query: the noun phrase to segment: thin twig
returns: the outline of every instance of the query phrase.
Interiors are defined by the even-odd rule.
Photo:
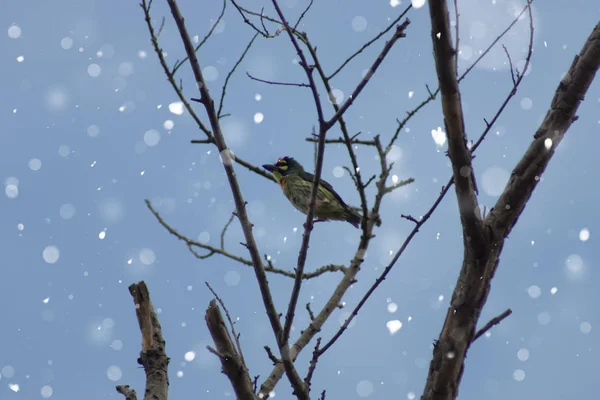
[[[476,341],[478,339],[482,336],[493,327],[501,322],[510,315],[512,314],[512,310],[510,308],[506,310],[501,314],[493,318],[485,325],[481,329],[477,331],[472,340],[472,342]]]
[[[223,309],[226,315],[226,317],[229,323],[231,332],[236,344],[236,349],[239,354],[243,366],[248,370],[244,357],[240,341],[239,342],[240,335],[236,332],[235,325],[232,319],[228,310],[220,296],[216,292],[210,285],[206,280],[205,284],[219,303]]]
[[[184,96],[181,88],[175,80],[174,74],[171,71],[164,56],[164,52],[160,47],[158,41],[152,22],[150,12],[151,1],[149,4],[146,0],[142,0],[141,7],[143,9],[146,23],[151,39],[152,44],[165,74],[169,82],[186,109],[194,120],[200,129],[200,130],[204,132],[208,140],[212,140],[212,134],[210,131],[199,118],[185,96]]]
[[[397,40],[406,36],[405,31],[411,21],[407,18],[404,22],[396,26],[396,30],[394,34],[386,43],[382,51],[373,63],[368,71],[356,87],[352,93],[340,107],[340,108],[332,118],[326,122],[326,127],[332,127],[353,103],[377,70]]]
[[[246,75],[251,79],[255,81],[271,85],[286,86],[290,86],[301,87],[310,88],[310,85],[305,83],[283,82],[268,80],[263,79],[255,77],[248,72],[246,72]]]
[[[310,390],[312,378],[318,362],[319,356],[319,349],[321,342],[322,338],[321,337],[317,338],[312,357],[309,366],[307,374],[304,380],[305,383],[309,389],[310,392]]]
[[[412,7],[412,3],[407,6],[407,7],[404,11],[389,24],[385,29],[380,32],[372,39],[367,42],[359,49],[355,52],[342,63],[334,72],[327,76],[327,80],[331,80],[353,59],[360,54],[367,48],[378,40],[395,26],[408,12]]]
[[[513,84],[514,85],[516,85],[515,72],[513,66],[511,57],[509,52],[505,45],[502,45],[502,49],[503,48],[508,59],[511,76]]]
[[[224,83],[217,113],[220,119],[223,117],[222,112],[224,99],[226,95],[226,90],[230,79],[233,74],[237,68],[241,63],[250,49],[255,40],[258,36],[258,34],[255,34],[250,41],[239,58],[234,66],[229,72],[226,78]]]
[[[221,250],[224,250],[224,245],[225,235],[228,228],[232,222],[235,217],[235,214],[234,216],[233,212],[228,221],[225,225],[220,235]]]
[[[301,14],[293,28],[294,30],[295,31],[302,20],[306,15],[312,6],[313,4],[313,0],[310,0],[309,4],[307,6],[303,12]]]
[[[212,35],[215,30],[222,19],[226,10],[227,0],[223,0],[223,5],[219,16],[216,21],[200,43],[196,46],[195,51],[197,52],[208,40]],[[172,74],[175,75],[177,71],[185,62],[189,60],[189,57],[186,56],[182,61],[177,61],[173,67]]]

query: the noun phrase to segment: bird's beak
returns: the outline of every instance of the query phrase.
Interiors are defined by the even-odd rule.
[[[268,171],[272,172],[273,171],[276,169],[276,166],[272,164],[265,164],[261,166]]]

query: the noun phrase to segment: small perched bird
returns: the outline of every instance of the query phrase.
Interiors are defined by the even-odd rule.
[[[272,173],[275,179],[281,186],[284,194],[296,209],[307,215],[309,209],[311,193],[314,179],[314,175],[305,171],[301,164],[290,157],[283,157],[278,159],[275,164],[266,164],[262,167]],[[322,179],[320,179],[314,214],[318,221],[327,221],[331,220],[346,221],[358,228],[361,221],[361,216],[349,207],[335,191],[329,183]]]

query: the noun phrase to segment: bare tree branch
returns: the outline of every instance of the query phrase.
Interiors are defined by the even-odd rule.
[[[273,301],[265,270],[252,230],[252,225],[247,214],[246,207],[234,169],[232,159],[234,158],[227,146],[221,128],[213,99],[210,94],[204,78],[181,13],[175,0],[167,0],[172,14],[180,33],[200,94],[199,102],[203,105],[208,116],[215,140],[216,145],[220,153],[233,196],[237,214],[240,221],[246,242],[246,246],[249,251],[265,308],[274,334],[283,355],[289,352],[287,345],[282,341],[283,335],[283,329]],[[286,373],[297,395],[303,400],[308,400],[308,395],[302,381],[289,357],[283,357]],[[302,280],[301,271],[295,281]]]
[[[135,391],[136,390],[130,389],[130,385],[117,385],[116,388],[117,392],[122,394],[124,395],[126,400],[137,400],[137,395]]]
[[[221,247],[219,248],[193,240],[186,236],[180,233],[166,222],[158,212],[154,208],[149,200],[145,200],[147,206],[159,223],[172,235],[186,243],[187,247],[194,256],[200,259],[205,259],[218,254],[247,266],[253,267],[252,261],[232,253],[226,250],[224,244],[224,238],[227,228],[233,220],[234,215],[229,219],[221,233]],[[308,280],[319,276],[328,272],[336,272],[340,271],[344,273],[346,268],[341,265],[330,264],[318,268],[314,271],[302,274],[302,279]],[[268,265],[264,266],[265,271],[291,278],[296,278],[296,274],[292,271],[277,268],[268,260]],[[193,248],[197,247],[209,251],[205,254],[200,254]]]
[[[138,359],[138,363],[143,366],[146,376],[146,385],[144,398],[151,398],[157,400],[167,400],[169,383],[168,374],[168,369],[169,359],[166,354],[165,347],[165,342],[162,335],[162,330],[150,298],[148,289],[144,281],[129,286],[129,291],[134,301],[136,314],[142,337],[142,349]],[[116,388],[118,392],[124,394],[127,400],[136,400],[136,394],[134,390],[129,389],[129,385],[121,385]]]
[[[484,251],[483,232],[483,227],[476,194],[476,189],[471,152],[467,147],[467,143],[460,94],[455,66],[456,51],[452,47],[447,5],[446,0],[429,1],[432,29],[432,37],[437,74],[440,87],[442,104],[448,140],[448,151],[452,164],[454,181],[463,231],[463,240],[472,244],[476,257],[480,257]]]
[[[576,112],[600,66],[600,24],[597,24],[579,55],[574,60],[568,72],[559,85],[549,111],[537,132],[531,145],[515,168],[506,188],[494,207],[484,221],[484,229],[486,245],[481,258],[473,257],[472,243],[465,243],[465,258],[444,324],[434,351],[422,400],[455,399],[458,393],[458,388],[464,367],[464,360],[467,352],[476,335],[475,330],[480,314],[489,294],[491,282],[499,262],[499,258],[506,238],[524,209],[552,156],[556,147],[572,123],[577,119]],[[430,7],[438,7],[437,13],[444,12],[444,5],[442,1],[430,2]],[[530,26],[533,31],[531,10],[528,6]]]
[[[254,388],[242,355],[237,350],[230,336],[219,308],[216,301],[213,298],[210,302],[205,315],[206,322],[216,347],[216,353],[221,361],[222,371],[228,378],[234,390],[237,399],[242,400],[253,400],[257,399],[254,393]]]

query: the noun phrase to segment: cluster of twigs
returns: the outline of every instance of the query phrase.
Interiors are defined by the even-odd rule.
[[[235,203],[235,212],[222,229],[220,248],[189,239],[170,226],[147,201],[147,206],[162,226],[179,239],[184,241],[191,252],[200,259],[219,255],[252,267],[255,273],[266,312],[276,339],[279,355],[267,348],[268,357],[274,364],[273,370],[258,389],[258,377],[251,378],[234,325],[221,298],[209,287],[225,312],[229,323],[227,328],[216,302],[212,301],[206,314],[207,323],[216,347],[209,350],[218,356],[239,400],[268,396],[285,372],[297,399],[309,400],[311,390],[311,380],[320,358],[341,336],[372,294],[385,279],[418,231],[427,222],[451,187],[455,187],[464,237],[465,259],[440,337],[436,345],[423,398],[430,399],[455,398],[462,373],[464,357],[471,343],[511,313],[510,308],[476,332],[480,312],[485,302],[504,241],[523,209],[560,140],[575,117],[575,112],[597,69],[600,56],[600,24],[595,30],[558,89],[552,107],[494,209],[483,219],[480,213],[477,198],[477,188],[471,163],[472,156],[515,94],[525,75],[533,52],[533,23],[529,1],[522,11],[461,76],[457,78],[458,10],[455,0],[456,38],[452,44],[446,0],[429,1],[432,29],[432,37],[439,87],[434,92],[427,87],[428,96],[402,119],[388,142],[383,144],[379,135],[365,139],[351,134],[343,117],[399,39],[403,38],[410,21],[404,16],[412,9],[410,5],[383,30],[346,59],[330,73],[326,72],[307,34],[297,29],[313,4],[312,0],[293,25],[288,22],[277,1],[271,0],[277,17],[246,9],[233,0],[229,0],[245,22],[255,33],[225,80],[218,105],[209,93],[196,53],[209,38],[225,13],[227,0],[223,1],[222,12],[211,30],[197,46],[193,45],[176,0],[167,0],[187,55],[170,68],[158,41],[162,27],[155,29],[151,17],[152,0],[143,0],[141,5],[154,49],[171,85],[206,138],[191,142],[215,145],[219,151]],[[298,83],[269,81],[249,74],[249,78],[266,84],[307,88],[311,91],[316,111],[317,132],[307,140],[316,144],[315,180],[296,267],[291,270],[275,268],[267,256],[261,256],[234,169],[237,164],[268,179],[273,177],[258,167],[233,155],[228,149],[220,127],[229,80],[258,37],[269,39],[285,33],[295,50],[306,80]],[[402,129],[416,113],[436,98],[440,93],[448,141],[448,155],[452,163],[453,174],[427,212],[418,219],[410,215],[402,215],[415,226],[381,274],[367,291],[338,331],[327,341],[317,338],[306,376],[301,379],[294,360],[317,334],[339,304],[349,287],[355,281],[376,228],[381,222],[379,211],[385,195],[412,182],[410,178],[388,186],[387,181],[394,164],[386,160]],[[327,265],[312,272],[304,272],[313,223],[318,183],[321,177],[325,148],[330,143],[345,144],[352,167],[346,167],[359,193],[362,216],[360,241],[348,266]],[[502,37],[506,34],[525,12],[529,14],[530,36],[528,52],[523,71],[516,71],[508,54],[512,84],[509,92],[477,140],[469,145],[466,137],[458,84]],[[332,100],[332,114],[328,118],[319,94],[320,84],[331,94],[333,79],[355,58],[389,32],[392,32],[368,71],[345,101],[339,104]],[[290,344],[290,334],[303,281],[319,276],[326,272],[342,272],[342,278],[323,308],[315,314],[307,304],[311,322],[294,342]],[[283,325],[272,298],[266,273],[275,273],[292,278],[294,282]],[[202,105],[208,124],[204,123],[184,96],[182,86],[174,77],[184,63],[190,64],[200,96],[192,99]],[[380,163],[380,174],[363,180],[354,149],[358,145],[373,147]],[[225,235],[235,216],[240,221],[249,258],[235,254],[225,249]],[[364,190],[373,181],[377,192],[371,205]],[[342,135],[337,138],[326,138],[333,126],[339,126]],[[117,389],[128,398],[132,398],[130,388],[122,386]],[[550,138],[550,149],[540,147]],[[196,249],[207,251],[201,255]],[[323,390],[319,398],[326,398]]]

